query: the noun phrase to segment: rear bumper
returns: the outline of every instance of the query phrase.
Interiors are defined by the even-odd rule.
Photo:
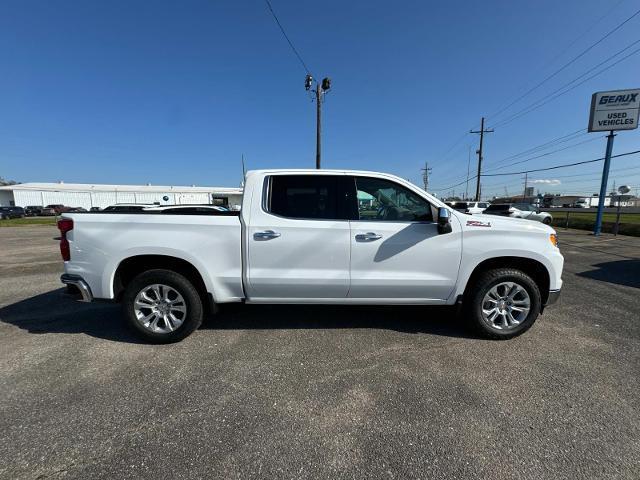
[[[76,287],[80,294],[82,302],[93,302],[93,295],[91,289],[87,283],[83,278],[78,275],[69,274],[65,273],[60,278],[61,282],[66,285],[70,285]]]

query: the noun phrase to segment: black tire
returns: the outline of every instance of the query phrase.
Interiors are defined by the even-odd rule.
[[[126,320],[135,333],[144,339],[152,343],[162,344],[178,342],[186,337],[199,328],[203,320],[203,306],[201,297],[192,283],[182,275],[168,270],[156,269],[144,272],[135,277],[127,286],[124,293],[122,303]],[[181,325],[171,332],[165,333],[153,332],[142,325],[137,318],[134,307],[136,297],[143,289],[155,284],[167,285],[179,293],[183,298],[186,305],[186,313]]]
[[[541,296],[538,286],[532,278],[520,270],[507,268],[500,268],[487,271],[481,274],[469,288],[465,298],[465,318],[472,328],[480,335],[486,338],[500,340],[513,338],[527,331],[535,322],[540,313],[541,307]],[[482,312],[484,298],[489,290],[502,282],[513,282],[523,287],[529,296],[530,302],[530,310],[526,318],[517,325],[506,330],[491,327],[488,322],[484,320]]]

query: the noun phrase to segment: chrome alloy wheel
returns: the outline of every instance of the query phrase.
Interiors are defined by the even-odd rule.
[[[510,330],[515,328],[523,321],[527,318],[531,307],[531,301],[528,292],[520,285],[514,282],[502,282],[492,287],[484,297],[482,304],[482,316],[484,321],[492,328],[500,330]]]
[[[187,307],[184,299],[180,293],[172,287],[161,284],[153,284],[145,287],[137,294],[134,304],[134,310],[137,321],[146,329],[154,333],[168,333],[173,331],[180,327],[186,318],[187,312]]]

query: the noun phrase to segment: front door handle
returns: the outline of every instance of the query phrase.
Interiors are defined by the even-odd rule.
[[[266,240],[280,237],[282,235],[281,234],[272,230],[264,230],[266,231],[255,232],[253,236],[254,236],[254,239],[259,240]]]
[[[364,234],[357,234],[355,237],[357,241],[373,241],[378,240],[382,238],[382,235],[377,234],[373,232],[368,232]]]

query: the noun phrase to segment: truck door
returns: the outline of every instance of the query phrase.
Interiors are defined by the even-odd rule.
[[[404,186],[390,180],[374,177],[358,176],[354,178],[357,193],[357,220],[351,221],[351,283],[349,297],[367,299],[389,299],[393,301],[418,301],[447,299],[455,287],[461,258],[462,243],[461,228],[458,222],[452,221],[452,232],[440,235],[437,230],[436,209],[423,197]]]
[[[272,174],[265,179],[263,199],[253,199],[246,241],[247,254],[246,285],[248,298],[252,301],[271,301],[279,299],[299,299],[346,298],[349,289],[350,227],[346,210],[344,183],[347,176],[315,172],[311,174]]]

